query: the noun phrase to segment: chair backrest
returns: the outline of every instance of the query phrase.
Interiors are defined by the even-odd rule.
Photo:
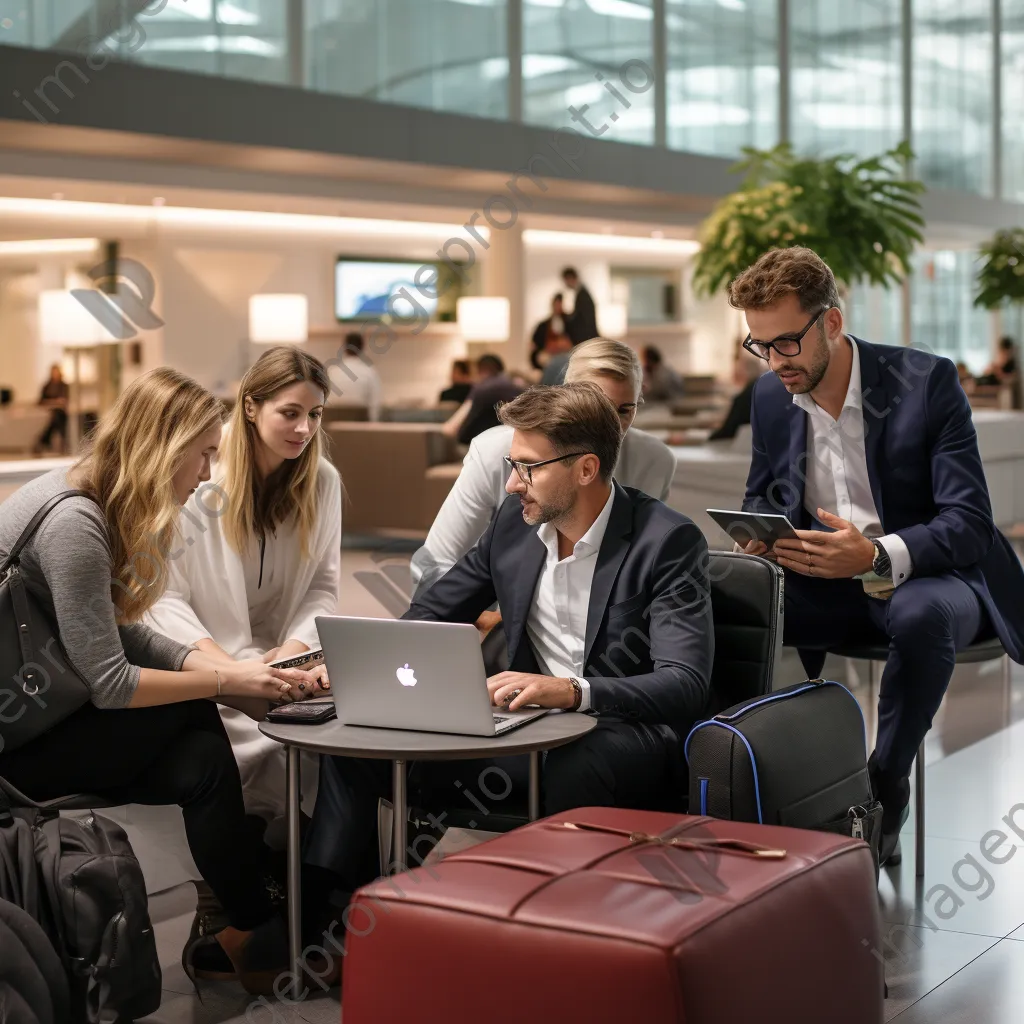
[[[709,569],[715,638],[715,657],[712,671],[709,716],[737,703],[770,692],[783,645],[784,579],[782,570],[775,563],[759,557],[733,552],[711,551]]]

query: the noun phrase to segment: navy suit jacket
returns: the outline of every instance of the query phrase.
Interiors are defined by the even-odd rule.
[[[1014,660],[1024,661],[1024,572],[1009,542],[995,526],[969,404],[952,361],[912,348],[875,345],[856,339],[860,359],[866,458],[872,493],[884,532],[898,534],[905,542],[913,562],[913,578],[952,573],[972,587],[990,617],[998,636]],[[743,504],[744,510],[786,514],[797,528],[811,529],[812,519],[803,506],[807,461],[807,414],[796,405],[775,373],[765,373],[755,386],[752,409],[752,461]]]
[[[714,642],[708,575],[708,547],[701,531],[691,520],[641,491],[613,484],[615,495],[605,536],[599,551],[590,595],[585,641],[584,676],[591,685],[591,708],[603,716],[669,727],[682,734],[700,717],[708,701]],[[471,623],[497,600],[502,613],[512,671],[541,672],[525,627],[547,552],[536,527],[525,524],[519,497],[513,494],[497,509],[482,539],[438,581],[416,598],[404,618]]]

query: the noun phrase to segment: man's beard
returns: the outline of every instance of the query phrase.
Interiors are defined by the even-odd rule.
[[[528,515],[526,505],[523,506],[523,516],[526,523],[531,526],[540,525],[546,523],[557,523],[569,517],[575,508],[577,494],[571,487],[543,503],[534,502]]]
[[[777,374],[797,369],[804,375],[804,381],[795,388],[794,394],[805,394],[814,391],[821,382],[827,371],[829,365],[830,355],[827,342],[822,335],[819,339],[819,344],[815,352],[815,358],[810,367],[806,369],[791,367],[782,367],[776,371]]]

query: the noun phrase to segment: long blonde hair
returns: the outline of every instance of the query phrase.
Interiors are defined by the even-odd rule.
[[[194,380],[170,368],[161,367],[145,373],[128,385],[101,421],[69,475],[74,484],[87,492],[99,504],[107,524],[113,567],[111,592],[120,622],[137,622],[162,594],[166,584],[166,560],[179,510],[172,486],[173,477],[182,466],[194,441],[224,420],[223,404]]]
[[[322,429],[318,429],[299,457],[284,463],[270,478],[262,481],[256,469],[257,427],[245,414],[246,399],[260,406],[285,388],[306,381],[323,392],[325,402],[331,387],[327,370],[318,359],[293,346],[275,346],[265,352],[247,372],[241,381],[222,456],[225,467],[223,485],[227,495],[227,511],[224,517],[225,536],[234,550],[241,555],[253,539],[262,538],[293,517],[298,525],[302,558],[309,555],[309,540],[315,527],[318,510],[318,463],[326,445]]]

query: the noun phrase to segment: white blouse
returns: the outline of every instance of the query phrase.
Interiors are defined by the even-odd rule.
[[[146,621],[159,632],[190,646],[202,638],[211,638],[233,658],[257,657],[293,638],[311,647],[319,646],[314,617],[336,614],[340,588],[341,554],[341,479],[332,464],[321,458],[318,469],[318,515],[308,545],[308,557],[302,558],[297,525],[285,523],[267,537],[261,565],[259,540],[253,540],[242,556],[233,550],[222,530],[222,519],[208,511],[219,506],[208,491],[219,486],[217,477],[191,497],[179,521],[180,544],[168,562],[169,583],[166,591],[147,614]]]

